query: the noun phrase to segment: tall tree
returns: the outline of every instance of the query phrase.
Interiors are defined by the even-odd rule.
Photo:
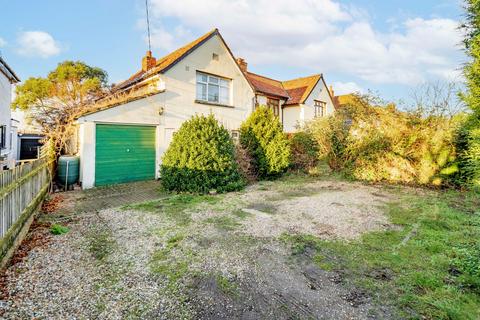
[[[465,21],[462,27],[465,33],[464,43],[466,52],[471,59],[464,67],[464,73],[466,80],[467,92],[462,95],[463,100],[471,110],[469,117],[460,130],[458,137],[459,167],[462,180],[466,182],[472,187],[480,188],[480,0],[465,0],[466,15]]]
[[[102,69],[90,66],[80,61],[66,61],[58,64],[55,70],[51,71],[46,78],[30,78],[16,88],[16,97],[12,104],[12,108],[17,108],[26,111],[28,117],[40,125],[47,139],[51,139],[54,143],[57,154],[73,152],[69,142],[74,133],[74,119],[91,108],[94,101],[105,94],[107,87],[107,73]]]

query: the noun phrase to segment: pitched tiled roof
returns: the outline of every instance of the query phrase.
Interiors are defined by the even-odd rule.
[[[251,86],[258,92],[287,100],[286,104],[289,105],[304,103],[315,86],[323,75],[316,75],[285,81],[281,81],[262,76],[245,70],[244,74]],[[221,36],[218,29],[214,29],[184,46],[157,60],[156,66],[147,71],[140,70],[129,78],[113,87],[112,91],[115,92],[128,90],[136,84],[156,74],[165,72],[210,38],[215,35]]]
[[[303,87],[294,88],[292,89],[288,89],[287,91],[290,97],[286,103],[287,105],[291,105],[303,103],[302,98],[305,94],[308,88],[307,86],[303,86]]]
[[[282,82],[283,87],[291,94],[291,98],[287,102],[286,104],[297,104],[304,103],[310,94],[313,89],[321,78],[322,77],[321,73],[316,75],[299,78]]]
[[[269,95],[271,95],[282,98],[288,99],[289,97],[288,93],[283,87],[281,82],[276,80],[272,79],[249,72],[245,72],[245,75],[256,91]]]
[[[219,34],[218,29],[214,29],[193,41],[184,46],[161,58],[157,61],[156,65],[153,69],[146,71],[141,70],[136,73],[128,79],[114,86],[113,90],[115,91],[127,88],[133,84],[144,79],[148,77],[159,73],[163,73],[169,69],[195,49],[205,41],[217,34]]]
[[[280,81],[262,76],[251,72],[244,72],[247,78],[256,90],[261,93],[287,99],[285,105],[291,105],[304,103],[315,86],[321,78],[321,74],[285,81]]]

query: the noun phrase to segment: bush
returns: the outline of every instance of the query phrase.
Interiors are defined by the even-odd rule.
[[[214,116],[209,116],[195,116],[184,122],[179,130],[174,136],[170,145],[163,157],[160,171],[163,186],[168,190],[207,193],[213,189],[219,192],[226,192],[241,189],[245,184],[238,171],[235,156],[234,145],[228,131],[218,123]]]
[[[459,170],[454,179],[455,184],[459,186],[468,186],[478,190],[480,190],[480,119],[475,116],[475,114],[471,114],[458,131],[456,138],[456,145],[459,152],[459,159],[458,164]]]
[[[471,112],[469,118],[462,127],[458,136],[457,147],[459,151],[459,172],[460,184],[475,188],[478,191],[480,191],[480,94],[480,26],[479,22],[480,18],[480,4],[478,0],[465,1],[465,20],[461,25],[463,30],[465,50],[470,60],[464,66],[463,72],[465,79],[466,91],[461,95],[465,104],[467,105]]]
[[[259,106],[242,125],[240,129],[240,144],[247,150],[254,160],[253,165],[260,178],[271,178],[282,174],[289,167],[290,151],[288,140],[283,132],[282,126],[278,118],[274,116],[272,110],[264,106]]]
[[[319,145],[310,132],[304,131],[293,134],[290,136],[291,158],[291,167],[296,170],[308,171],[313,168],[318,164],[319,156]]]
[[[399,183],[409,183],[426,185],[430,184],[434,185],[447,184],[449,176],[456,172],[457,168],[454,163],[456,157],[454,139],[458,121],[454,118],[435,116],[426,117],[413,113],[398,111],[394,105],[374,104],[370,97],[357,96],[350,105],[343,107],[337,112],[335,117],[317,119],[310,124],[310,129],[320,147],[320,156],[326,158],[331,168],[337,171],[341,171],[354,178],[369,181],[383,181]]]

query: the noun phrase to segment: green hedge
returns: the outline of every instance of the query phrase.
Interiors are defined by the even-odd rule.
[[[255,168],[259,178],[271,178],[280,175],[289,167],[290,153],[290,149],[288,140],[286,136],[283,132],[282,126],[278,118],[274,116],[272,110],[264,106],[259,106],[242,125],[240,129],[240,142],[253,158]]]
[[[163,157],[160,171],[163,186],[168,190],[207,193],[212,190],[219,192],[226,192],[241,189],[245,184],[238,171],[235,156],[234,145],[228,131],[212,116],[193,116],[190,120],[184,122],[179,130],[174,136],[170,145]]]
[[[307,171],[313,168],[318,164],[319,156],[319,147],[318,143],[310,132],[306,131],[301,131],[290,136],[291,156],[291,167],[296,170],[300,170]]]

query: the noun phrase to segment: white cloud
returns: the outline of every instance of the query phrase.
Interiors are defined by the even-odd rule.
[[[0,37],[0,47],[2,47],[6,46],[7,43],[4,39]]]
[[[390,31],[381,32],[373,28],[368,15],[362,8],[344,6],[333,0],[296,0],[277,0],[274,5],[268,0],[209,0],[205,1],[187,0],[151,0],[153,46],[166,51],[174,49],[193,39],[199,30],[205,32],[218,27],[235,54],[244,57],[251,64],[273,64],[300,67],[314,72],[339,72],[374,83],[390,83],[415,84],[431,78],[440,78],[450,80],[457,72],[463,57],[458,45],[461,41],[461,35],[457,27],[459,22],[449,19],[411,19],[401,22],[398,28]]]
[[[365,92],[365,90],[355,82],[334,82],[333,85],[335,95],[341,95],[353,93],[361,93]]]
[[[57,55],[61,52],[61,48],[59,43],[48,33],[43,31],[26,31],[19,34],[17,41],[19,46],[18,53],[25,56],[38,56],[43,58],[47,58],[51,56]]]

